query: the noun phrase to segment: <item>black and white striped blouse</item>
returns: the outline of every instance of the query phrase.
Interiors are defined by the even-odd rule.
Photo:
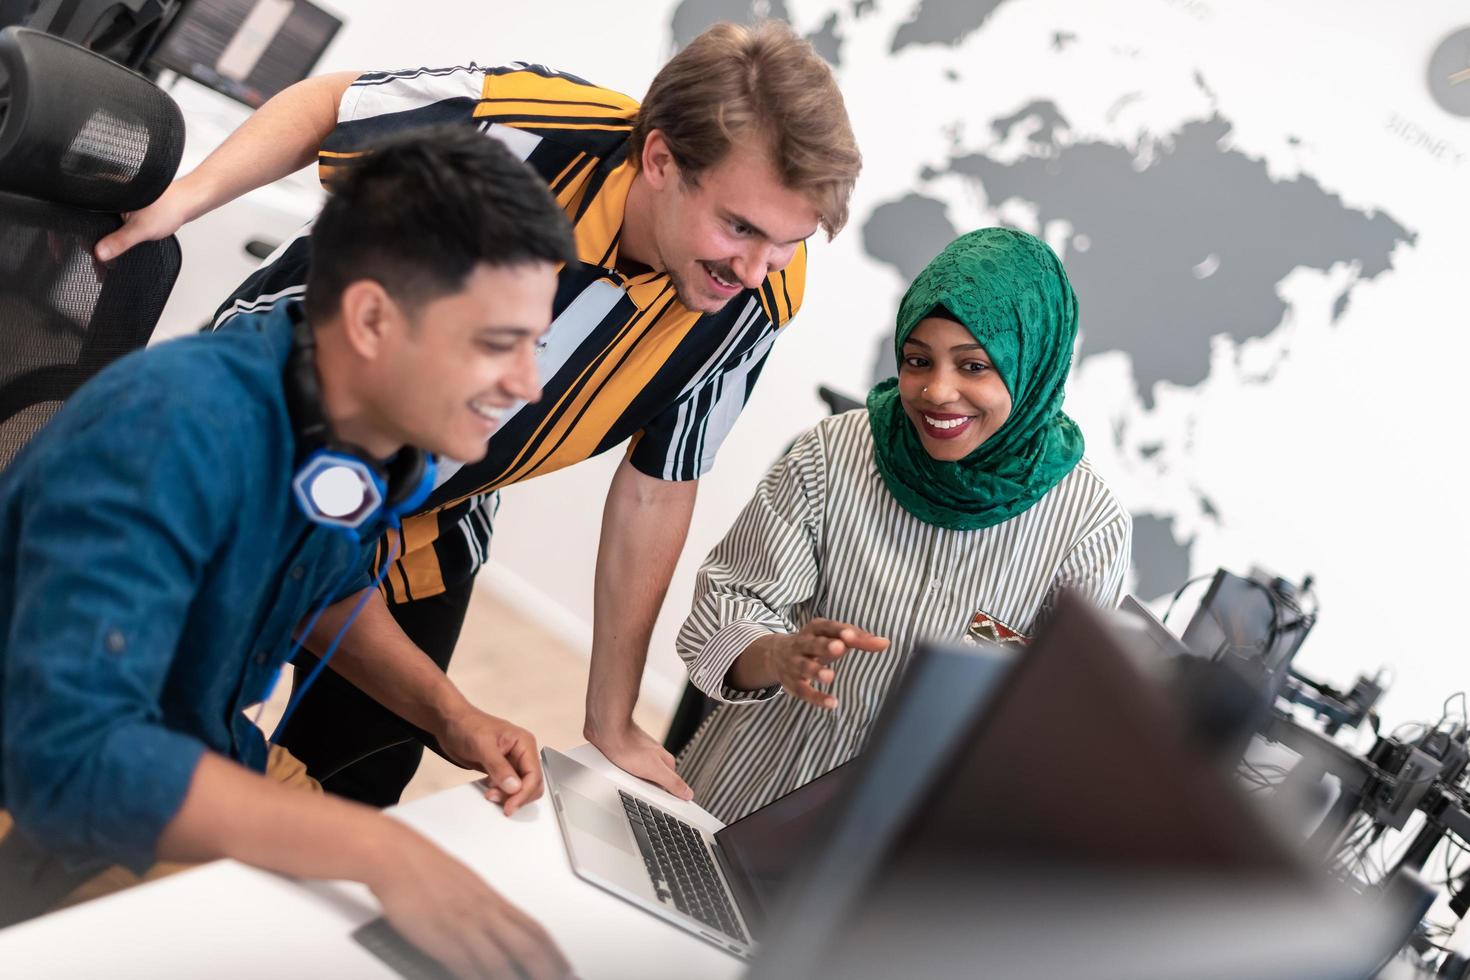
[[[700,805],[728,823],[856,756],[888,690],[913,646],[925,640],[959,642],[978,613],[1028,636],[1059,589],[1070,586],[1100,605],[1116,604],[1129,562],[1131,520],[1086,459],[1028,510],[1002,524],[975,531],[953,531],[923,522],[902,509],[887,490],[873,460],[873,440],[864,409],[826,419],[802,437],[774,467],[698,573],[693,608],[676,641],[695,686],[722,702],[681,755],[678,766]],[[830,712],[774,689],[741,692],[724,684],[729,667],[753,640],[772,632],[794,632],[819,616],[834,619],[886,636],[892,643],[885,653],[851,651],[835,665],[836,678],[830,688],[840,705]]]

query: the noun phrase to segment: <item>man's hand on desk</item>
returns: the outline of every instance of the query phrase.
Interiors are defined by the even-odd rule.
[[[589,717],[583,735],[611,762],[630,774],[654,783],[682,800],[690,800],[693,796],[692,789],[675,771],[675,757],[629,719],[621,725],[602,727],[595,725]]]
[[[553,980],[571,976],[571,968],[551,938],[540,926],[483,882],[475,873],[414,832],[395,822],[400,832],[366,883],[381,903],[386,918],[402,936],[461,978],[514,978],[518,980]]]
[[[543,791],[543,780],[535,738],[526,730],[509,722],[473,708],[468,708],[449,720],[438,737],[441,747],[452,762],[464,768],[485,772],[492,783],[486,798],[502,804],[507,817],[514,814],[520,807],[540,797]]]

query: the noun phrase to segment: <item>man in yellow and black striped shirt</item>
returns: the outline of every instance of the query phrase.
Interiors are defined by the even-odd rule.
[[[805,240],[820,227],[832,236],[842,227],[860,160],[836,83],[816,52],[780,24],[748,29],[725,23],[701,35],[658,72],[643,103],[544,66],[521,64],[333,75],[305,81],[269,102],[201,166],[99,247],[99,252],[160,234],[316,156],[325,185],[387,136],[425,125],[464,124],[502,141],[543,178],[575,225],[578,260],[561,268],[552,329],[540,358],[541,400],[509,406],[467,406],[500,419],[484,461],[460,469],[448,464],[424,511],[404,522],[400,553],[383,586],[398,623],[441,666],[448,665],[475,573],[487,556],[498,488],[547,473],[627,442],[629,447],[609,490],[597,565],[596,606],[586,734],[614,763],[687,796],[666,752],[631,722],[649,636],[687,532],[696,488],[747,400],[776,337],[800,306],[805,280]],[[379,805],[395,802],[421,751],[404,727],[338,677],[323,677],[302,704],[284,741],[331,790]],[[302,294],[309,260],[305,234],[282,247],[221,306],[214,326]]]

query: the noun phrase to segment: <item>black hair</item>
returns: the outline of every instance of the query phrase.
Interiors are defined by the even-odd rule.
[[[935,305],[923,319],[936,318],[944,319],[955,323],[965,327],[965,324],[942,303]]]
[[[495,139],[461,125],[420,128],[379,144],[329,182],[330,194],[310,233],[310,261],[305,302],[307,317],[318,324],[338,313],[342,291],[351,283],[368,278],[380,283],[392,298],[411,310],[462,289],[466,278],[477,265],[508,266],[530,263],[575,261],[575,249],[571,225],[542,180]]]

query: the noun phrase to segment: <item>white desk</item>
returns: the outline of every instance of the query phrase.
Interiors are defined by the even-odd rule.
[[[397,975],[350,938],[351,930],[380,914],[368,889],[354,883],[300,882],[229,861],[221,861],[0,931],[0,976],[57,978],[127,977],[163,980],[362,977],[389,980]],[[390,811],[483,876],[489,883],[548,929],[583,980],[735,978],[744,970],[740,961],[574,876],[547,796],[509,818],[484,798],[479,783],[432,795]],[[721,826],[715,818],[617,770],[592,747],[583,745],[568,754],[641,791],[692,823],[713,829]]]

